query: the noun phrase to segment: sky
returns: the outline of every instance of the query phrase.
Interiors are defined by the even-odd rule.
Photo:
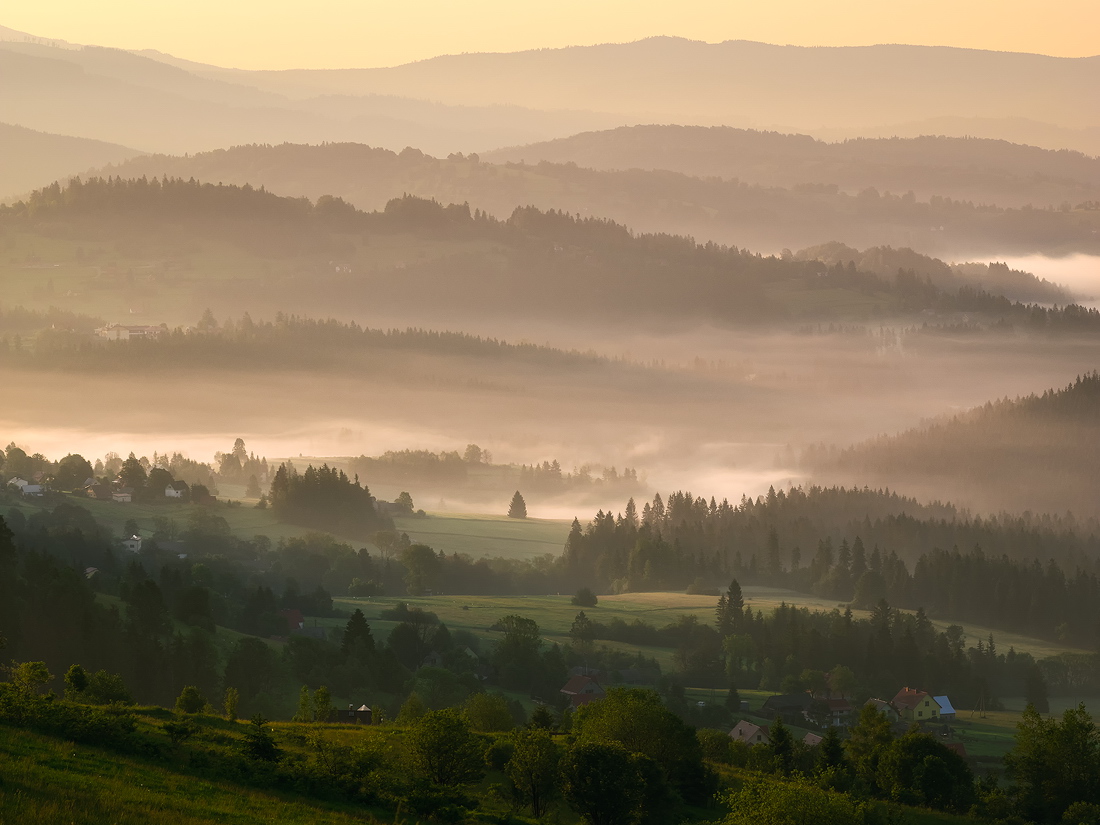
[[[549,0],[389,0],[155,0],[16,0],[0,9],[0,25],[43,37],[127,49],[149,48],[205,63],[251,69],[379,67],[397,65],[442,54],[520,50],[631,41],[654,35],[673,35],[704,41],[747,40],[807,46],[844,46],[901,43],[1029,52],[1065,57],[1100,56],[1100,1],[1091,0],[835,0],[826,4],[818,0]]]

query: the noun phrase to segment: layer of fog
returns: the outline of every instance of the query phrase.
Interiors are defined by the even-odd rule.
[[[1062,386],[1097,366],[1100,344],[1084,339],[1030,338],[1024,335],[939,337],[883,334],[878,329],[840,334],[747,334],[707,328],[666,334],[587,331],[548,327],[528,330],[530,340],[586,347],[657,367],[545,368],[518,361],[488,359],[404,360],[385,373],[226,372],[87,376],[4,371],[0,384],[8,388],[0,418],[0,438],[56,458],[70,451],[98,457],[109,451],[142,455],[177,450],[207,462],[240,435],[258,455],[351,457],[404,449],[461,450],[470,442],[491,450],[498,463],[531,463],[557,459],[566,471],[585,464],[636,468],[651,491],[690,490],[697,495],[735,500],[764,493],[769,486],[804,482],[797,461],[800,448],[820,442],[844,446],[883,433],[896,433],[931,417],[964,410],[996,398],[1018,396]],[[589,517],[598,508],[621,510],[619,495],[527,502],[535,517]],[[498,512],[499,501],[461,502],[482,512]],[[380,497],[391,498],[400,491],[371,487]],[[905,492],[904,478],[889,486]]]
[[[1052,257],[1041,255],[1010,257],[1003,260],[1010,268],[1030,272],[1040,278],[1065,286],[1077,297],[1082,305],[1100,309],[1100,256],[1081,254],[1076,254],[1063,257]]]

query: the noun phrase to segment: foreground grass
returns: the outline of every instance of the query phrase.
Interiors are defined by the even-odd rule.
[[[357,823],[382,824],[371,813],[344,806],[300,799],[172,772],[170,768],[22,731],[0,726],[0,822],[27,825],[70,823],[74,825],[147,825],[152,822],[167,825],[198,825],[211,822],[227,825],[309,824],[330,825]]]

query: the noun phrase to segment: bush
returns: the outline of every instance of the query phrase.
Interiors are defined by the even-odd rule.
[[[582,607],[595,607],[598,602],[598,598],[594,592],[588,587],[582,587],[574,596],[571,601],[572,605]]]

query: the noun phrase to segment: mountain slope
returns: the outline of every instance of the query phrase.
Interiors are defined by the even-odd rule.
[[[819,480],[859,479],[861,484],[884,485],[910,494],[923,495],[995,512],[1002,508],[1019,512],[1072,512],[1079,516],[1100,516],[1100,376],[1093,371],[1061,390],[993,403],[892,436],[883,436],[841,451],[810,450],[802,461]]]
[[[0,155],[5,161],[0,167],[0,198],[22,194],[47,182],[66,178],[93,168],[125,161],[141,154],[138,150],[99,141],[44,133],[0,122]]]

